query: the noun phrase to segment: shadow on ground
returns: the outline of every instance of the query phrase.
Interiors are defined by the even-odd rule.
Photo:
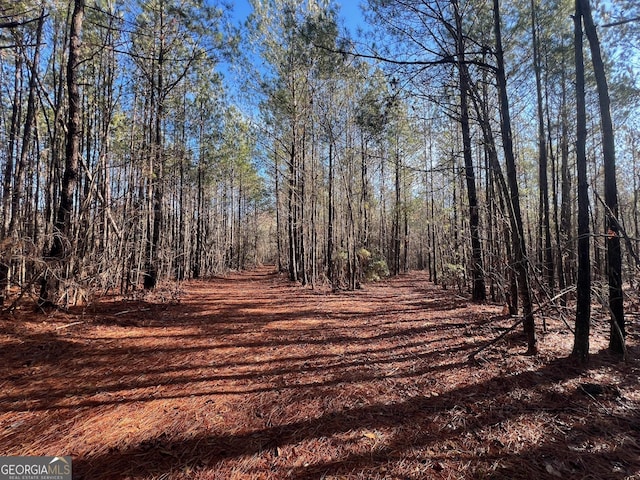
[[[149,301],[106,303],[77,315],[77,326],[70,317],[45,328],[41,324],[21,329],[9,320],[3,321],[0,357],[4,382],[0,400],[0,450],[7,454],[74,455],[74,478],[92,480],[124,478],[496,478],[574,478],[627,479],[640,472],[640,418],[637,391],[638,376],[637,347],[632,345],[631,360],[623,364],[603,350],[594,355],[587,370],[560,356],[524,357],[521,335],[515,334],[486,353],[482,364],[468,363],[468,356],[503,331],[511,321],[498,315],[499,307],[475,307],[426,282],[421,274],[412,274],[354,293],[330,294],[309,291],[286,282],[276,274],[266,271],[186,284],[188,294],[180,302],[160,303]],[[612,387],[596,397],[585,393],[580,385],[589,379]]]

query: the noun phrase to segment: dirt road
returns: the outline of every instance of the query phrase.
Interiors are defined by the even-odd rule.
[[[640,469],[638,362],[615,363],[600,350],[605,338],[595,337],[591,369],[581,370],[566,360],[571,339],[560,322],[550,321],[550,332],[541,340],[541,354],[535,358],[523,356],[524,344],[517,334],[487,351],[480,363],[469,363],[467,357],[514,322],[500,316],[501,306],[472,305],[455,293],[430,284],[423,273],[412,273],[353,292],[332,293],[296,286],[267,268],[215,279],[183,283],[180,296],[169,288],[153,297],[118,301],[106,298],[93,307],[42,317],[23,312],[1,320],[0,341],[0,453],[6,455],[72,455],[74,478],[90,480],[111,479],[308,479],[536,478],[636,478]],[[608,388],[596,399],[579,390],[584,382],[598,382]]]

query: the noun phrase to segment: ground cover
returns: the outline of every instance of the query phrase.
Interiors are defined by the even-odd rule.
[[[0,318],[0,455],[72,455],[75,478],[90,480],[113,479],[545,479],[640,479],[640,332],[635,315],[630,316],[628,359],[622,362],[606,353],[607,322],[595,319],[591,363],[584,369],[568,360],[573,336],[556,314],[549,313],[547,333],[541,333],[539,356],[524,356],[525,344],[518,329],[471,360],[470,356],[515,323],[496,305],[473,305],[463,297],[428,282],[425,273],[413,272],[351,292],[332,292],[292,284],[266,266],[255,271],[184,283],[145,297],[122,299],[105,297],[88,307],[36,315],[27,307]]]

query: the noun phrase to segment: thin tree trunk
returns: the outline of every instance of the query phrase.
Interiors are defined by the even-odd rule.
[[[306,213],[305,208],[307,203],[306,194],[306,136],[306,127],[303,126],[301,152],[301,166],[299,174],[300,176],[300,186],[299,190],[300,194],[299,207],[299,212],[298,233],[300,245],[299,249],[300,273],[300,278],[302,285],[308,285],[308,274],[305,231],[306,229]]]
[[[491,177],[495,180],[499,189],[499,202],[503,215],[507,215],[512,232],[517,230],[517,224],[513,210],[504,204],[509,204],[509,191],[497,153],[497,149],[494,135],[489,117],[488,104],[488,96],[486,90],[486,82],[483,82],[483,97],[481,101],[476,91],[472,98],[480,126],[483,133],[483,138],[485,147],[488,157],[488,161],[491,173]],[[511,315],[516,315],[518,310],[518,283],[512,267],[509,267],[507,274],[509,281],[509,293],[506,293],[506,301]],[[509,229],[505,227],[505,248],[509,262],[515,261],[512,251],[512,245],[509,239]]]
[[[405,183],[403,188],[404,192],[403,219],[404,226],[403,247],[403,271],[404,273],[408,272],[409,268],[409,226],[408,209],[409,202],[407,197],[408,195],[409,188],[406,183],[407,182],[406,175],[404,177]]]
[[[639,207],[640,197],[639,190],[640,186],[638,183],[639,174],[638,169],[638,152],[636,138],[634,135],[631,142],[632,146],[633,181],[634,189],[633,187],[634,195],[633,220],[634,226],[635,248],[636,252],[640,252],[640,222]],[[636,267],[635,276],[640,268],[640,262],[636,261]],[[636,287],[638,284],[638,280],[636,280]]]
[[[362,244],[365,249],[370,250],[369,239],[369,179],[367,163],[368,154],[367,149],[367,144],[363,138],[360,144],[362,144],[361,161],[361,181],[362,185],[361,206],[361,212],[363,225],[362,226]]]
[[[16,166],[16,175],[12,198],[11,214],[8,231],[8,235],[12,236],[16,234],[17,225],[20,215],[22,195],[23,195],[24,181],[27,169],[27,158],[29,154],[35,120],[37,76],[38,74],[37,69],[39,64],[40,48],[45,15],[43,10],[38,21],[36,37],[36,43],[34,55],[31,65],[29,84],[29,91],[27,103],[27,109],[19,160]]]
[[[276,227],[276,267],[278,272],[282,271],[282,245],[280,203],[280,187],[279,156],[277,148],[274,154],[275,201]]]
[[[327,265],[327,277],[334,291],[337,290],[337,285],[334,277],[335,275],[333,261],[334,237],[334,198],[334,182],[333,149],[333,140],[330,134],[329,142],[328,161],[328,201],[327,224],[327,249],[326,253]]]
[[[400,170],[400,164],[399,141],[396,136],[395,167],[395,202],[393,226],[393,275],[398,275],[400,271],[401,242],[400,235],[400,221],[401,199]]]
[[[550,222],[549,194],[548,181],[548,158],[544,127],[544,115],[541,73],[541,66],[539,40],[537,33],[537,24],[535,0],[531,0],[532,31],[533,45],[533,60],[536,82],[538,126],[539,172],[539,201],[541,222],[539,235],[542,242],[543,274],[550,289],[553,293],[554,285],[553,256],[551,243]]]
[[[432,125],[430,122],[429,127],[429,135],[430,139],[429,146],[429,167],[430,215],[430,223],[427,235],[431,238],[430,246],[430,250],[428,254],[429,262],[429,277],[432,282],[437,285],[438,281],[437,259],[438,245],[436,239],[435,201],[434,190],[435,192],[433,165],[433,148]]]
[[[291,144],[291,149],[289,161],[288,197],[288,212],[289,266],[289,280],[294,281],[298,280],[297,257],[296,253],[297,245],[296,227],[295,206],[295,193],[296,181],[295,176],[296,172],[295,163],[296,152],[295,137],[295,130],[294,133],[294,138]]]
[[[199,141],[200,145],[197,172],[196,212],[196,233],[194,257],[192,267],[192,274],[195,279],[200,278],[202,273],[203,225],[204,221],[203,217],[204,213],[204,184],[203,180],[204,176],[204,170],[203,166],[204,158],[204,120],[201,114],[199,129]]]
[[[456,49],[458,64],[461,115],[460,119],[463,141],[463,151],[467,192],[469,207],[469,218],[472,254],[472,277],[473,281],[472,292],[472,300],[476,302],[482,302],[486,300],[486,288],[484,278],[484,270],[479,229],[480,220],[475,177],[471,146],[471,138],[469,120],[468,94],[469,90],[469,77],[467,67],[465,63],[465,45],[462,27],[462,18],[460,14],[458,2],[454,0],[453,4],[456,24]]]
[[[563,290],[565,285],[573,283],[573,277],[572,269],[574,264],[573,257],[573,249],[570,244],[571,240],[572,209],[571,204],[571,177],[569,169],[569,133],[567,105],[567,92],[564,57],[563,53],[562,84],[561,139],[561,193],[560,224],[560,240],[558,266],[558,276],[560,280],[560,286]],[[567,258],[565,263],[564,254],[565,250],[567,253]]]
[[[160,251],[161,231],[163,227],[164,169],[163,140],[164,98],[164,44],[162,39],[163,25],[163,12],[161,12],[160,28],[161,36],[161,42],[158,56],[157,75],[157,99],[155,123],[153,170],[154,176],[152,180],[155,184],[153,190],[153,221],[151,227],[151,234],[150,253],[144,279],[144,289],[154,289],[158,281],[160,265]]]
[[[7,157],[4,171],[3,186],[3,205],[2,238],[5,238],[9,232],[10,221],[12,217],[12,205],[14,173],[14,164],[16,153],[16,142],[18,134],[21,114],[22,94],[22,71],[23,57],[17,52],[14,66],[15,70],[14,79],[14,94],[12,104],[11,124],[9,134]]]
[[[23,60],[22,55],[17,54],[15,59],[14,92],[12,107],[11,121],[8,144],[6,161],[3,179],[3,191],[2,208],[3,218],[1,226],[0,239],[4,239],[11,235],[12,206],[14,171],[14,163],[16,151],[16,141],[18,133],[21,113],[22,83],[22,66]],[[5,298],[9,288],[10,260],[6,256],[0,264],[0,306],[4,304]]]

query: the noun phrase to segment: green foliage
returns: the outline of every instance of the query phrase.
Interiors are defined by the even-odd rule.
[[[385,259],[378,255],[374,255],[365,248],[358,249],[358,257],[363,271],[365,282],[376,282],[388,277],[390,273],[389,268]]]
[[[359,127],[373,137],[380,136],[385,127],[386,121],[387,109],[390,96],[387,84],[381,71],[377,70],[374,73],[358,103],[358,109],[356,113],[356,122]]]
[[[457,284],[458,285],[464,280],[466,272],[464,265],[459,264],[447,263],[444,267],[443,278],[443,283],[451,285]]]

